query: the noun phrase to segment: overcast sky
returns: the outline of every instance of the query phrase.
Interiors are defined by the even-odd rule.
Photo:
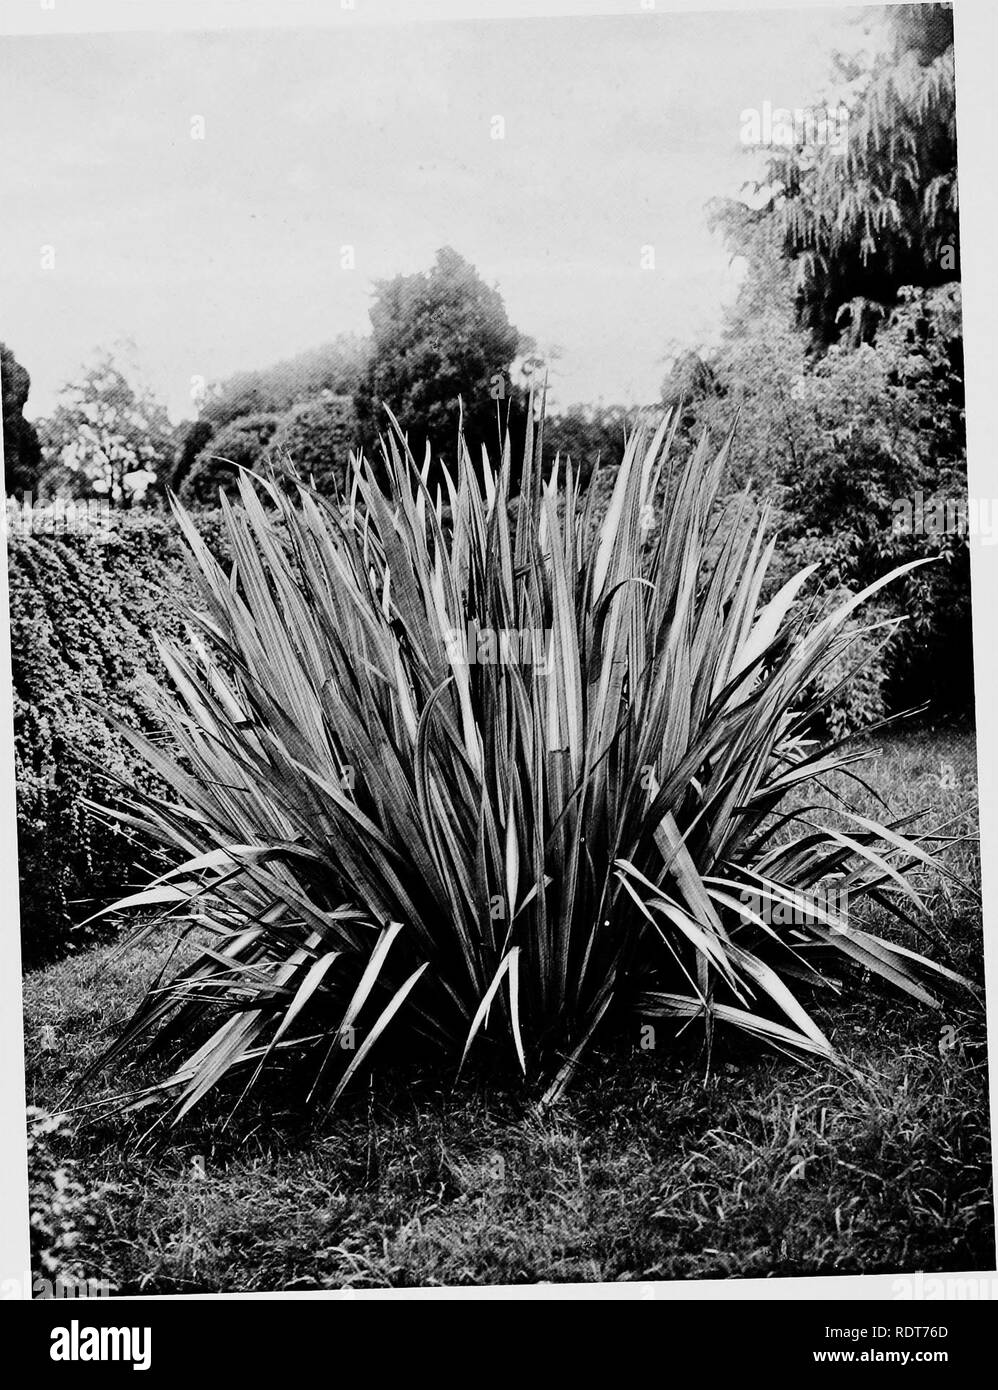
[[[241,368],[264,366],[348,330],[367,332],[372,279],[428,267],[438,246],[451,244],[501,290],[512,322],[544,346],[560,345],[557,400],[640,402],[656,398],[669,346],[713,341],[738,279],[719,240],[708,232],[703,205],[714,195],[733,195],[753,169],[738,136],[746,107],[812,105],[827,95],[832,51],[859,42],[848,10],[693,15],[636,12],[625,17],[491,21],[309,31],[144,34],[0,39],[0,334],[33,377],[29,416],[50,411],[57,390],[99,347],[131,337],[147,379],[177,419],[190,413],[191,377],[219,378]],[[355,269],[340,268],[344,245],[355,247]],[[641,269],[642,247],[654,247],[655,269]],[[205,139],[191,139],[193,117],[203,117]],[[491,139],[495,115],[504,118],[505,139]],[[55,268],[43,268],[43,247],[54,247]]]

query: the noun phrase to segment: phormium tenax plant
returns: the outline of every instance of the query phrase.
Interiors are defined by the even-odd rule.
[[[593,545],[593,486],[583,494],[571,464],[542,475],[543,427],[528,420],[519,505],[511,519],[509,434],[498,468],[485,456],[477,469],[464,446],[435,496],[393,416],[378,468],[356,456],[349,499],[331,502],[300,480],[242,474],[235,502],[222,501],[231,569],[218,565],[182,508],[175,509],[198,578],[200,601],[188,614],[190,641],[161,644],[173,691],[156,693],[165,739],[122,728],[176,798],[126,791],[126,822],[176,866],[114,907],[156,909],[139,932],[168,916],[214,935],[215,943],[149,995],[101,1064],[143,1042],[174,1059],[171,1071],[130,1103],[166,1100],[160,1118],[180,1118],[222,1082],[244,1096],[269,1066],[292,1070],[317,1105],[333,1103],[372,1059],[418,1045],[456,1075],[468,1059],[511,1067],[548,1100],[558,1098],[593,1040],[657,1019],[699,1024],[709,1047],[719,1030],[735,1030],[786,1051],[835,1058],[810,1000],[868,972],[929,1006],[960,977],[871,929],[871,921],[925,910],[911,871],[936,868],[939,836],[910,835],[839,804],[825,815],[806,789],[867,755],[814,741],[818,676],[856,641],[853,613],[906,566],[829,610],[803,596],[815,566],[804,568],[765,602],[761,597],[775,545],[746,495],[719,517],[715,505],[732,437],[711,457],[705,437],[680,467],[671,454],[677,416],[637,421]],[[545,660],[470,660],[454,633],[545,633]],[[647,506],[668,497],[652,546],[643,543]]]

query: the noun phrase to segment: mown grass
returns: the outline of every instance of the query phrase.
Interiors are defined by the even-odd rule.
[[[934,1014],[871,983],[821,1013],[821,1023],[854,1070],[843,1072],[775,1057],[730,1040],[719,1046],[708,1078],[697,1038],[672,1040],[673,1028],[658,1023],[652,1049],[648,1033],[590,1053],[571,1092],[544,1111],[471,1075],[459,1084],[377,1069],[335,1116],[304,1119],[275,1079],[228,1124],[223,1096],[154,1144],[140,1140],[148,1115],[95,1119],[80,1111],[63,1143],[85,1196],[66,1219],[81,1231],[73,1256],[85,1273],[124,1293],[749,1277],[993,1268],[994,1260],[985,1040],[982,1020],[971,1004]],[[169,945],[164,936],[114,959],[106,946],[32,974],[25,983],[28,1103],[57,1110],[69,1085],[100,1054],[161,966]],[[863,774],[899,815],[924,807],[951,834],[976,835],[976,772],[973,736],[968,731],[926,730],[883,738],[883,755]],[[915,943],[948,966],[980,979],[980,916],[971,897],[946,884],[934,888],[930,939]],[[968,841],[946,852],[951,868],[977,883],[976,846]],[[118,1075],[97,1088],[106,1095],[123,1081]]]

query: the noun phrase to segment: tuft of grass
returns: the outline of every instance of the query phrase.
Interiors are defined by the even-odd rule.
[[[811,998],[863,972],[938,1008],[937,992],[967,983],[946,964],[872,928],[882,918],[906,927],[929,912],[915,884],[950,836],[860,814],[848,796],[827,797],[830,776],[858,778],[861,752],[816,746],[809,734],[828,697],[810,694],[857,640],[850,623],[860,604],[910,565],[830,610],[803,598],[813,565],[760,601],[775,546],[744,497],[719,525],[715,507],[731,439],[712,457],[705,438],[678,469],[671,458],[676,422],[669,414],[632,432],[595,545],[587,543],[588,517],[572,467],[541,476],[542,443],[528,427],[519,504],[510,520],[510,453],[476,471],[461,441],[456,472],[434,500],[395,420],[379,471],[356,458],[350,502],[335,507],[305,487],[241,476],[237,505],[222,501],[233,568],[223,571],[182,509],[176,509],[202,593],[187,646],[161,646],[174,694],[158,701],[167,742],[122,729],[177,794],[170,805],[134,788],[124,822],[178,865],[116,908],[155,908],[215,938],[183,969],[155,985],[102,1061],[114,1060],[142,1040],[171,1066],[133,1099],[142,1106],[166,1093],[180,1119],[223,1081],[238,1103],[272,1071],[312,1098],[337,1100],[386,1037],[461,1072],[467,1064],[512,1067],[556,1102],[588,1049],[651,1020],[700,1025],[709,1048],[725,1029],[792,1053],[830,1059],[836,1050],[816,1020]],[[647,511],[661,495],[670,500],[652,545],[642,545]]]

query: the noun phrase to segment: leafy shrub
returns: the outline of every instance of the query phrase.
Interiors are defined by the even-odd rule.
[[[173,597],[190,586],[189,571],[173,528],[164,515],[118,512],[99,526],[58,534],[27,534],[12,527],[8,541],[22,938],[24,957],[29,965],[90,941],[92,930],[73,925],[101,905],[101,897],[133,876],[139,847],[127,825],[106,823],[85,806],[86,799],[106,800],[106,775],[142,780],[143,786],[164,790],[131,746],[107,723],[106,713],[115,713],[142,727],[151,728],[152,711],[140,679],[159,668],[153,628],[171,636],[181,632],[180,609],[173,606]],[[202,513],[198,524],[216,550],[222,545],[216,516]]]
[[[584,483],[588,482],[590,474],[599,459],[602,465],[618,464],[622,456],[628,423],[632,413],[622,406],[570,405],[564,412],[545,419],[544,447],[552,458],[560,453],[563,463],[569,458]]]
[[[235,581],[209,555],[188,516],[177,514],[201,573],[200,641],[165,650],[176,696],[157,696],[172,747],[129,733],[178,800],[169,807],[135,787],[132,815],[177,866],[119,907],[155,907],[217,933],[220,944],[149,995],[104,1062],[143,1037],[173,1058],[179,1042],[191,1053],[154,1091],[175,1095],[178,1118],[225,1078],[242,1075],[249,1090],[267,1064],[281,1064],[336,1100],[387,1029],[400,1046],[429,1049],[460,1067],[471,1050],[505,1060],[558,1095],[596,1031],[655,1017],[731,1028],[779,1047],[830,1057],[834,1049],[787,981],[812,991],[856,965],[931,1003],[925,976],[957,977],[863,929],[864,911],[920,902],[903,871],[933,860],[917,842],[842,808],[824,819],[814,805],[777,815],[791,788],[819,796],[822,775],[857,758],[804,740],[813,712],[803,694],[852,644],[844,628],[867,591],[821,616],[799,605],[806,569],[763,605],[759,595],[773,552],[763,533],[732,523],[707,561],[712,510],[731,440],[712,458],[704,441],[685,463],[654,547],[641,546],[641,517],[671,459],[668,415],[650,437],[645,422],[631,435],[596,546],[586,542],[573,481],[560,524],[554,485],[544,485],[529,424],[516,526],[509,521],[509,458],[480,485],[461,450],[447,533],[399,429],[385,443],[386,497],[368,463],[358,463],[356,503],[346,516],[310,493],[240,479],[240,501],[227,518]]]
[[[949,284],[930,290],[904,289],[872,345],[834,345],[818,359],[807,357],[805,340],[772,310],[728,343],[714,360],[712,386],[692,402],[690,434],[707,428],[718,444],[734,411],[739,411],[739,434],[733,449],[732,486],[750,485],[773,506],[782,541],[770,579],[777,586],[803,564],[818,558],[829,587],[862,588],[898,566],[920,558],[934,562],[910,572],[881,597],[885,614],[905,619],[892,642],[879,654],[878,698],[839,706],[842,718],[855,718],[854,729],[876,716],[877,706],[896,710],[929,700],[936,714],[966,713],[973,705],[969,551],[965,534],[905,531],[897,521],[917,500],[966,509],[967,489],[963,400],[960,286]]]
[[[35,1292],[47,1288],[55,1296],[75,1296],[83,1290],[95,1291],[91,1272],[82,1267],[79,1247],[95,1234],[98,1218],[98,1194],[87,1190],[79,1180],[75,1162],[67,1155],[72,1135],[66,1115],[50,1113],[37,1107],[29,1107],[27,1113],[27,1141],[31,1253]]]
[[[313,482],[318,492],[329,495],[342,490],[347,479],[351,449],[356,448],[356,418],[351,397],[330,396],[318,400],[305,402],[292,408],[281,420],[271,446],[270,456],[275,462],[285,457],[302,477]]]
[[[347,474],[350,452],[356,443],[356,418],[350,397],[328,396],[298,404],[282,415],[257,415],[238,418],[206,441],[186,474],[178,464],[179,494],[186,506],[217,507],[220,490],[233,490],[240,468],[263,471],[269,466],[283,467],[288,464],[304,478],[313,480],[318,491],[330,495],[343,486]]]
[[[241,468],[255,470],[264,465],[281,424],[280,417],[273,413],[242,417],[232,422],[211,438],[198,455],[190,471],[180,484],[179,495],[186,505],[201,507],[218,507],[220,490],[232,488]]]
[[[215,427],[208,419],[198,418],[182,422],[177,429],[173,465],[168,478],[168,486],[173,492],[178,493],[198,458],[215,434]]]

